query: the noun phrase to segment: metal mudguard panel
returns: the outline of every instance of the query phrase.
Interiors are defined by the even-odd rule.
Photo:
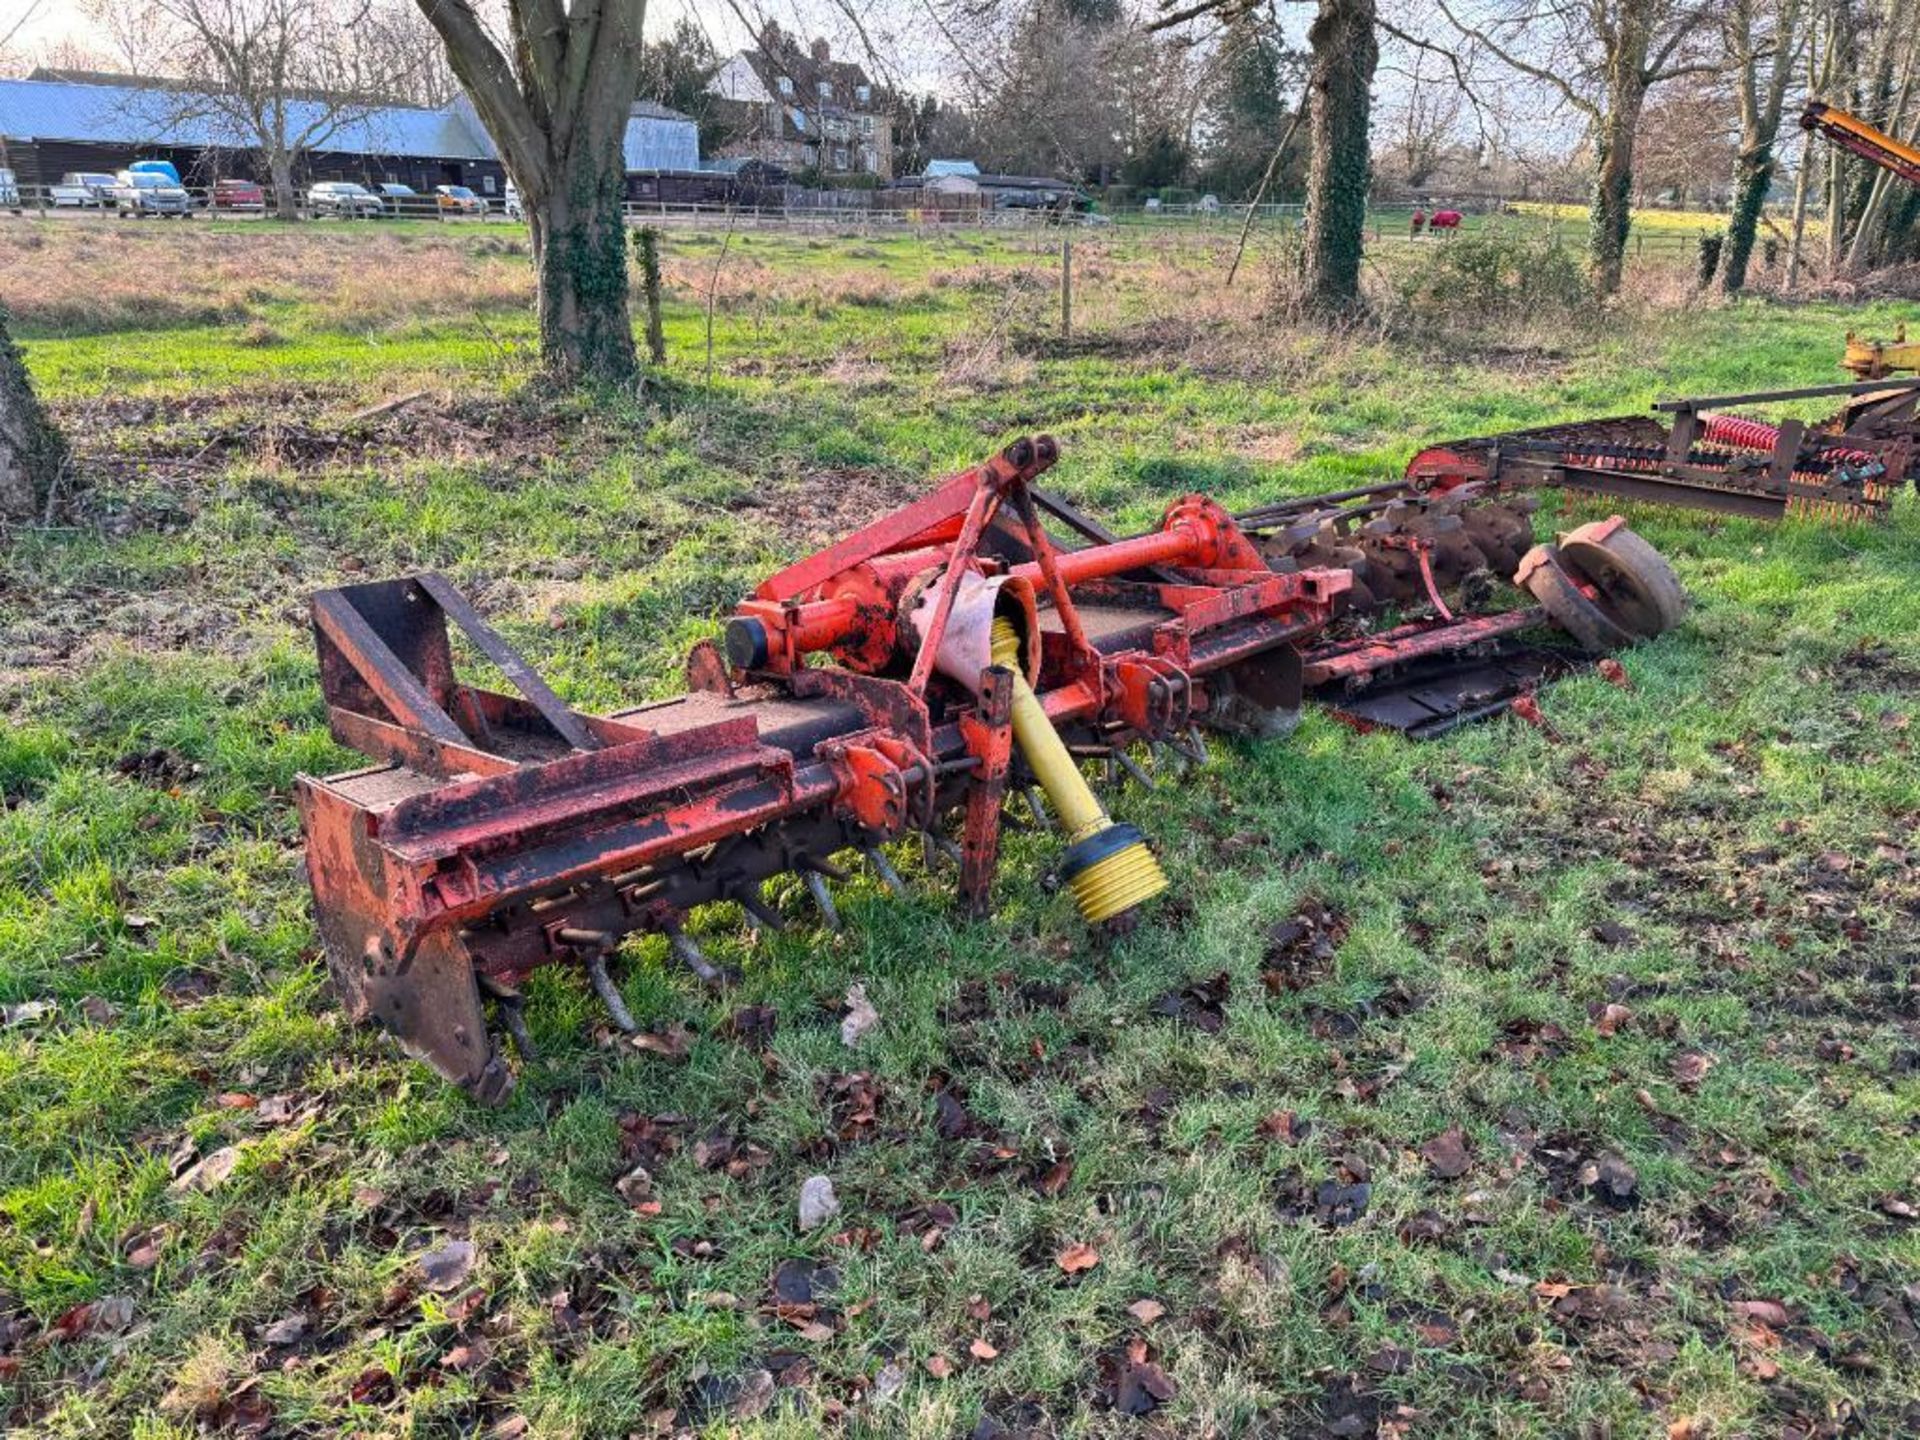
[[[1504,713],[1513,701],[1572,671],[1575,659],[1563,652],[1504,640],[1487,654],[1437,656],[1415,662],[1351,695],[1319,697],[1336,717],[1362,730],[1389,729],[1416,740],[1436,738],[1466,723]]]

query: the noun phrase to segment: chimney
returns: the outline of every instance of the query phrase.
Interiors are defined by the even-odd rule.
[[[830,49],[829,42],[824,38],[817,38],[812,42],[811,49],[812,58],[816,63],[823,64],[829,63],[830,58]]]

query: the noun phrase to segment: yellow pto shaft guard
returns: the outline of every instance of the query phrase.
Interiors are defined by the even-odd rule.
[[[1006,618],[995,618],[992,628],[992,659],[1012,673],[1011,723],[1017,745],[1055,810],[1069,843],[1062,870],[1084,919],[1090,924],[1108,922],[1165,890],[1168,881],[1137,828],[1114,822],[1102,807],[1040,704],[1020,665],[1018,632]]]

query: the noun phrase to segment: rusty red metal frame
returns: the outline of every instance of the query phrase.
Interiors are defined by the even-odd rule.
[[[704,643],[689,660],[689,694],[600,716],[571,710],[443,578],[430,575],[321,592],[312,602],[324,693],[333,734],[378,762],[361,770],[298,782],[317,915],[338,992],[352,1017],[377,1021],[438,1072],[490,1102],[510,1091],[513,1073],[488,1032],[488,1004],[517,1036],[521,980],[543,964],[581,964],[619,1022],[627,1019],[603,967],[623,935],[656,931],[697,972],[714,974],[681,924],[695,905],[730,901],[757,924],[781,923],[761,887],[774,876],[801,875],[818,897],[840,851],[859,851],[891,880],[880,845],[962,815],[961,899],[983,910],[997,858],[1002,795],[1016,778],[1007,711],[1009,676],[988,671],[975,691],[932,669],[959,585],[944,584],[918,639],[903,614],[942,575],[1019,576],[1040,595],[1036,691],[1053,722],[1082,747],[1171,738],[1215,719],[1214,677],[1237,697],[1297,694],[1299,647],[1338,612],[1352,577],[1342,569],[1273,574],[1232,520],[1203,496],[1181,499],[1152,534],[1058,551],[1042,525],[1030,483],[1057,455],[1047,438],[1020,441],[914,503],[761,583],[729,622],[726,655]],[[448,623],[507,674],[517,695],[471,687],[456,675]]]
[[[1845,428],[1816,429],[1791,419],[1769,424],[1710,410],[1825,395],[1853,395],[1869,387],[1841,385],[1660,402],[1654,409],[1671,417],[1664,426],[1650,416],[1624,416],[1451,442],[1421,450],[1406,467],[1405,484],[1440,490],[1461,484],[1550,485],[1633,500],[1673,504],[1765,519],[1801,512],[1838,520],[1884,518],[1894,490],[1907,473],[1913,456],[1910,437],[1847,415]]]

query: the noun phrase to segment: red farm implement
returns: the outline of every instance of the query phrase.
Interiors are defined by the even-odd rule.
[[[1668,419],[1634,415],[1570,423],[1439,445],[1420,452],[1408,466],[1405,478],[1429,490],[1471,481],[1489,482],[1508,489],[1541,485],[1764,519],[1794,514],[1841,522],[1884,519],[1900,482],[1913,475],[1920,379],[1908,378],[1663,402],[1653,408]],[[1791,418],[1773,422],[1724,412],[1756,405],[1825,397],[1844,398],[1844,408],[1829,420],[1813,426]]]
[[[1119,540],[1032,485],[1057,457],[1051,439],[1023,440],[915,502],[764,581],[687,664],[687,694],[598,716],[570,709],[442,577],[426,575],[320,592],[312,607],[332,733],[376,762],[357,771],[299,782],[310,878],[332,977],[350,1015],[377,1022],[437,1072],[491,1103],[515,1083],[487,1013],[528,1053],[522,982],[543,965],[577,965],[621,1028],[634,1025],[607,966],[625,936],[654,931],[703,980],[722,978],[683,927],[692,908],[731,902],[759,927],[791,923],[763,889],[773,876],[798,875],[828,926],[839,924],[829,887],[858,856],[890,887],[901,883],[883,847],[914,838],[955,863],[961,900],[976,915],[986,909],[1010,792],[1064,833],[1060,873],[1088,923],[1120,928],[1167,883],[1142,834],[1108,814],[1081,774],[1088,758],[1134,771],[1128,747],[1147,741],[1205,759],[1202,729],[1257,737],[1285,731],[1309,681],[1342,702],[1446,656],[1483,666],[1500,640],[1553,616],[1593,649],[1659,632],[1677,616],[1678,591],[1663,563],[1615,521],[1532,550],[1517,568],[1544,606],[1479,618],[1454,615],[1441,592],[1474,557],[1505,576],[1531,527],[1524,517],[1475,522],[1486,546],[1454,544],[1469,490],[1440,502],[1406,494],[1368,519],[1375,550],[1419,582],[1407,596],[1426,615],[1375,634],[1336,634],[1367,566],[1337,544],[1308,559],[1265,511],[1238,521],[1202,495],[1176,500],[1153,532]],[[455,674],[453,629],[505,675],[515,694],[477,688]],[[1341,497],[1319,497],[1282,512],[1315,533]],[[1050,537],[1043,512],[1074,536],[1069,545]]]

